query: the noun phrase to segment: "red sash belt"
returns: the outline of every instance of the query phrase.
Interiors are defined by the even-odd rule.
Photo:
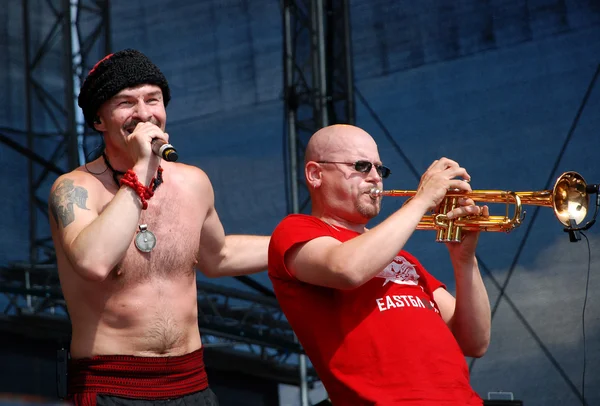
[[[142,357],[123,355],[98,356],[70,361],[68,380],[70,397],[78,405],[95,405],[96,394],[105,394],[129,398],[146,399],[166,399],[178,397],[204,390],[209,386],[203,360],[203,347],[193,352],[182,356],[166,357]]]

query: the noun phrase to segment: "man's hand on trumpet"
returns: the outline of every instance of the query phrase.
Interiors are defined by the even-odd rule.
[[[428,205],[430,210],[435,210],[443,201],[449,191],[468,193],[472,191],[471,187],[469,183],[471,178],[466,169],[461,167],[457,162],[447,158],[442,158],[433,162],[421,178],[418,188],[414,197],[423,201]],[[485,206],[480,207],[476,205],[474,201],[467,197],[462,198],[458,198],[458,205],[454,208],[446,213],[447,217],[450,219],[468,216],[489,216],[489,209]]]
[[[421,177],[414,199],[420,201],[424,204],[431,210],[435,210],[444,200],[448,191],[459,191],[467,193],[472,191],[468,181],[470,181],[470,174],[456,162],[447,158],[442,158],[433,162]],[[473,208],[468,208],[469,205],[461,204],[460,207],[448,212],[452,218],[473,214]]]
[[[452,219],[467,216],[480,216],[485,218],[489,217],[489,209],[487,205],[481,206],[477,206],[474,201],[470,198],[462,197],[457,199],[458,206],[453,209],[447,213],[447,218]]]
[[[462,239],[460,243],[446,243],[452,262],[456,265],[463,265],[471,263],[475,260],[475,253],[480,231],[468,231],[464,230],[462,234]],[[471,198],[457,198],[458,206],[447,214],[448,218],[455,218],[466,216],[479,216],[483,219],[489,218],[489,208],[487,205],[477,206]],[[453,213],[452,217],[450,217],[449,213]]]

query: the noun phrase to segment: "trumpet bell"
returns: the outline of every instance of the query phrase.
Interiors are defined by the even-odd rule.
[[[588,214],[589,196],[585,180],[578,172],[564,172],[556,181],[553,190],[515,192],[496,190],[475,190],[469,193],[449,191],[446,196],[433,215],[425,215],[416,229],[425,230],[438,230],[436,241],[451,242],[459,242],[461,238],[461,230],[496,231],[509,232],[522,224],[525,212],[521,209],[523,205],[531,205],[552,208],[559,222],[568,228],[582,223]],[[505,216],[491,216],[486,219],[476,218],[469,216],[449,220],[445,214],[456,206],[457,198],[466,196],[476,202],[497,203],[506,203],[507,210]],[[411,198],[417,194],[415,190],[381,190],[377,188],[373,188],[370,193],[373,198],[384,196],[401,196]],[[514,205],[513,217],[509,216],[509,205]]]
[[[589,196],[586,190],[586,183],[583,177],[578,172],[564,172],[557,180],[553,189],[553,208],[557,218],[564,225],[570,227],[572,219],[576,224],[580,224],[585,218],[588,212],[589,200]]]

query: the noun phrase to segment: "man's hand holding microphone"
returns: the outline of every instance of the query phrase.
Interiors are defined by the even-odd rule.
[[[176,149],[169,143],[169,138],[168,133],[162,131],[160,127],[154,123],[149,122],[141,122],[137,123],[132,133],[127,137],[127,141],[132,160],[136,163],[134,169],[142,181],[147,185],[155,175],[161,158],[167,161],[174,162],[179,158]],[[151,159],[153,155],[155,159]],[[146,160],[146,163],[141,163]]]

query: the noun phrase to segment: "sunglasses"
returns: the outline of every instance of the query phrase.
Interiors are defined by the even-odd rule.
[[[317,161],[317,163],[324,164],[343,164],[353,166],[355,171],[362,173],[369,173],[374,165],[376,170],[376,171],[381,178],[387,178],[391,174],[391,170],[386,166],[374,164],[368,161],[360,160],[352,163],[346,162],[324,161]]]

